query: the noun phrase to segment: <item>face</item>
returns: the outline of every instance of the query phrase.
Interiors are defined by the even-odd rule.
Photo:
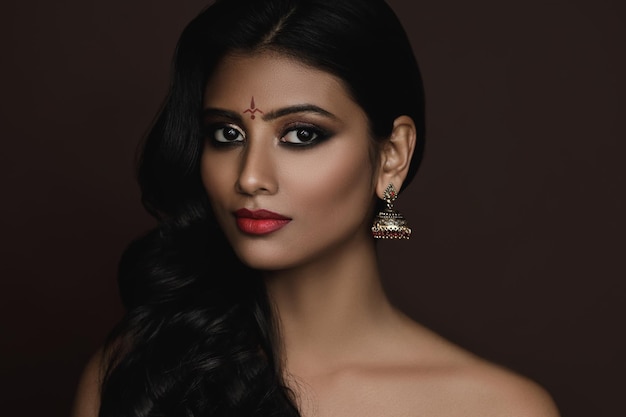
[[[376,170],[372,162],[373,145],[365,113],[350,97],[341,80],[326,72],[306,66],[292,59],[275,54],[264,53],[247,55],[228,55],[220,64],[209,80],[205,94],[203,117],[205,141],[201,164],[202,180],[217,219],[234,249],[242,261],[252,267],[264,270],[281,270],[319,262],[365,239],[371,240],[369,224],[374,194],[374,176]]]

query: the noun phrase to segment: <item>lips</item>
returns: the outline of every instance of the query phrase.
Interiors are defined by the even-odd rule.
[[[242,232],[253,235],[263,235],[271,233],[278,230],[291,221],[291,219],[276,213],[266,210],[256,210],[240,209],[235,212],[235,214],[237,225]]]

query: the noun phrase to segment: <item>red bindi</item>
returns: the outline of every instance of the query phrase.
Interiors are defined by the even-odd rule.
[[[259,110],[261,109],[256,108],[254,98],[252,95],[250,106],[251,107],[247,109],[242,113],[248,113],[248,111],[251,115],[251,119],[255,119],[255,113],[258,112],[262,114],[263,114],[263,111]]]

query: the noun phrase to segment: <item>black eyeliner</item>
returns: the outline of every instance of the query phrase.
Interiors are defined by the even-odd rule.
[[[210,123],[204,123],[201,128],[201,132],[205,142],[207,142],[212,146],[218,148],[223,147],[227,147],[240,146],[245,143],[246,137],[245,133],[239,128],[228,122],[214,122]],[[224,129],[226,128],[231,128],[237,130],[244,140],[242,141],[220,141],[216,139],[216,132],[220,129]]]
[[[280,137],[280,144],[287,147],[300,148],[313,147],[318,145],[324,142],[332,137],[335,133],[333,132],[315,125],[313,125],[306,123],[294,123],[284,129]],[[308,130],[318,136],[311,141],[300,143],[294,143],[281,140],[290,132],[298,130]]]

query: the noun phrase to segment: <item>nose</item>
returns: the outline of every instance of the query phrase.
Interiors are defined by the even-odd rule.
[[[274,167],[274,162],[272,156],[272,145],[266,141],[255,141],[249,138],[241,157],[239,174],[236,184],[236,188],[239,193],[250,195],[267,194],[272,194],[276,192],[278,188]]]

